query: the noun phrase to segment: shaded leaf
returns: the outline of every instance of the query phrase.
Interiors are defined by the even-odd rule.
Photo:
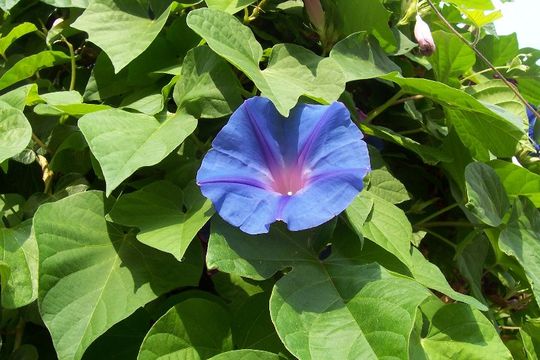
[[[18,308],[26,305],[32,302],[37,298],[38,282],[38,265],[39,259],[37,242],[32,232],[32,221],[28,220],[12,228],[0,228],[0,269],[2,290],[1,293],[1,302],[3,308]]]
[[[509,255],[514,257],[524,269],[530,284],[537,303],[540,304],[540,240],[538,234],[540,234],[540,214],[531,201],[526,198],[519,197],[514,200],[511,215],[507,225],[501,232],[499,238],[499,246],[502,251]]]
[[[138,360],[148,360],[168,358],[189,359],[207,359],[215,355],[232,349],[232,339],[230,327],[230,314],[220,305],[207,299],[197,298],[192,298],[184,301],[172,308],[155,323],[146,336],[139,351]]]
[[[466,360],[491,358],[489,359],[503,359],[507,360],[512,359],[509,351],[501,340],[493,325],[481,312],[463,304],[449,304],[442,307],[436,312],[431,320],[430,328],[426,338],[422,339],[422,345],[429,359],[451,359],[456,360],[461,359]]]
[[[263,351],[257,350],[243,349],[241,350],[236,350],[223,353],[210,358],[210,360],[279,360],[283,358],[275,354]]]
[[[33,23],[26,22],[19,24],[12,29],[11,29],[9,33],[4,36],[0,37],[0,54],[4,55],[11,44],[19,38],[27,34],[37,31],[37,27]]]
[[[180,79],[176,84],[174,88],[174,99],[179,109],[184,111],[198,118],[202,117],[209,118],[218,118],[229,114],[239,106],[242,101],[240,93],[241,89],[239,82],[227,63],[226,63],[207,47],[196,47],[188,52],[182,64],[182,71]]]
[[[366,32],[358,32],[350,35],[336,44],[330,52],[330,56],[342,68],[346,82],[357,80],[367,79],[377,77],[396,71],[400,71],[400,69],[396,64],[392,62],[378,44],[370,42]]]
[[[34,218],[35,235],[38,243],[40,256],[39,301],[41,315],[51,334],[59,359],[80,359],[86,348],[98,337],[140,307],[168,291],[181,286],[197,285],[201,270],[196,247],[187,262],[179,263],[171,256],[155,250],[136,241],[132,234],[125,233],[105,221],[105,198],[102,192],[86,192],[73,195],[56,202],[41,205]]]
[[[468,165],[465,169],[465,178],[468,202],[465,205],[479,220],[488,225],[495,227],[499,226],[510,205],[507,195],[497,175],[493,169],[487,165],[482,163],[475,162]]]
[[[507,194],[512,198],[522,195],[528,198],[532,201],[537,208],[540,208],[540,176],[524,168],[502,160],[493,160],[487,164],[494,169],[506,191]]]
[[[437,49],[429,59],[435,73],[437,80],[457,88],[461,86],[458,78],[472,68],[476,61],[475,53],[455,35],[448,32],[440,31],[434,31],[433,36]]]

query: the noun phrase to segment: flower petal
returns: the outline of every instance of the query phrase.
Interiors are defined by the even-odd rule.
[[[212,144],[213,148],[221,153],[226,154],[246,164],[260,172],[268,175],[282,164],[282,159],[278,143],[271,135],[268,126],[274,122],[278,122],[282,118],[269,100],[261,97],[255,97],[247,100],[232,114],[229,121],[217,135]]]
[[[362,169],[354,171],[344,171],[316,178],[313,182],[300,192],[290,198],[281,211],[282,220],[287,223],[288,229],[293,231],[302,230],[321,225],[339,214],[349,205],[362,189],[363,185],[362,179],[368,171],[368,169]]]
[[[258,171],[233,157],[216,150],[211,150],[205,157],[197,175],[197,181],[204,196],[211,200],[216,210],[224,220],[250,234],[268,233],[269,225],[274,221],[278,206],[279,194],[269,191],[267,183],[265,182],[266,176]]]
[[[326,110],[317,123],[312,128],[307,138],[303,140],[301,151],[297,158],[302,162],[304,167],[310,170],[311,176],[354,169],[365,169],[359,172],[360,179],[370,170],[370,161],[366,143],[361,140],[363,136],[359,129],[352,122],[347,108],[341,103],[336,102],[329,106],[323,106]],[[301,116],[304,118],[311,118],[305,111],[317,111],[320,106],[306,105]]]
[[[197,181],[204,195],[212,201],[217,211],[223,219],[250,234],[268,233],[270,224],[277,220],[286,222],[290,230],[301,230],[320,225],[344,210],[363,187],[363,178],[370,169],[367,147],[358,128],[351,121],[349,112],[342,103],[334,103],[329,106],[300,104],[293,109],[289,118],[282,117],[268,99],[255,97],[244,102],[231,117],[228,123],[215,138],[212,149],[205,157],[197,175]]]

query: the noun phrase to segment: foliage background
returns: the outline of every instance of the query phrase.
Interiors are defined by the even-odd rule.
[[[501,15],[488,0],[449,0],[445,6],[436,5],[449,25],[424,1],[392,0],[324,0],[325,27],[313,27],[301,1],[247,0],[166,1],[150,0],[3,0],[0,33],[0,194],[1,358],[12,359],[330,359],[537,359],[540,347],[539,283],[540,279],[540,166],[534,144],[540,131],[530,132],[524,101],[540,105],[540,50],[520,48],[515,35],[496,36],[492,21]],[[221,221],[194,183],[195,173],[214,136],[244,99],[258,94],[269,97],[284,116],[298,101],[319,103],[344,102],[369,142],[373,169],[362,192],[342,215],[319,228],[296,233],[276,224],[268,235],[249,236]],[[437,51],[427,58],[419,53],[412,34],[417,9],[432,29]],[[503,82],[472,48],[477,49],[515,88]]]

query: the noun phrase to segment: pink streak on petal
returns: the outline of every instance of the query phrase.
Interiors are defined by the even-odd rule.
[[[289,196],[293,195],[307,185],[307,177],[302,168],[298,166],[286,166],[280,168],[274,175],[274,177],[272,185],[272,189],[280,194]]]

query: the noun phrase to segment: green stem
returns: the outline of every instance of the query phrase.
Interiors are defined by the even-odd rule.
[[[244,16],[244,23],[247,24],[248,24],[256,19],[261,11],[262,7],[266,4],[267,0],[261,0],[255,7],[251,15],[246,18],[246,16]]]
[[[476,76],[484,73],[491,72],[494,70],[490,68],[488,68],[477,72],[476,72],[462,79],[461,82],[462,83]],[[507,69],[510,67],[506,66],[500,66],[496,67],[493,68],[497,69]]]
[[[398,132],[398,134],[403,135],[417,134],[418,133],[424,132],[424,130],[423,128],[419,128],[417,129],[407,130]]]
[[[453,209],[458,206],[460,206],[456,203],[453,204],[448,206],[442,209],[437,211],[423,219],[416,223],[415,226],[418,226],[429,221],[430,220],[435,218]]]
[[[393,104],[395,105],[407,102],[413,100],[411,101],[422,99],[424,98],[424,95],[415,95],[407,97],[398,100]]]
[[[71,67],[71,76],[69,88],[70,91],[74,90],[75,86],[76,78],[76,61],[74,49],[73,45],[62,35],[62,39],[63,41],[67,46],[69,50],[70,55]]]
[[[479,50],[451,25],[441,12],[438,9],[431,0],[426,0],[437,16],[445,25],[448,29],[454,33],[458,38],[474,51],[476,55],[486,63],[500,78],[504,83],[519,99],[535,116],[535,117],[540,118],[540,113],[537,112],[521,94],[513,84],[509,82],[506,78]]]
[[[32,134],[32,140],[39,146],[44,149],[47,153],[52,154],[54,154],[53,153],[44,142],[40,139],[33,133]]]
[[[423,230],[427,233],[440,240],[451,247],[455,250],[456,249],[456,245],[448,239],[437,233],[430,230]]]
[[[25,325],[25,321],[21,318],[16,328],[15,335],[14,343],[13,347],[13,351],[15,351],[20,348],[20,347],[22,343],[22,338],[24,333]]]
[[[416,225],[418,229],[426,230],[427,228],[440,227],[473,227],[478,226],[469,222],[463,221],[436,221],[432,222],[426,222],[421,224],[420,226]]]
[[[389,107],[395,104],[396,102],[404,93],[401,89],[393,96],[385,102],[385,103],[368,113],[366,118],[364,122],[369,124],[372,120],[383,112]]]

